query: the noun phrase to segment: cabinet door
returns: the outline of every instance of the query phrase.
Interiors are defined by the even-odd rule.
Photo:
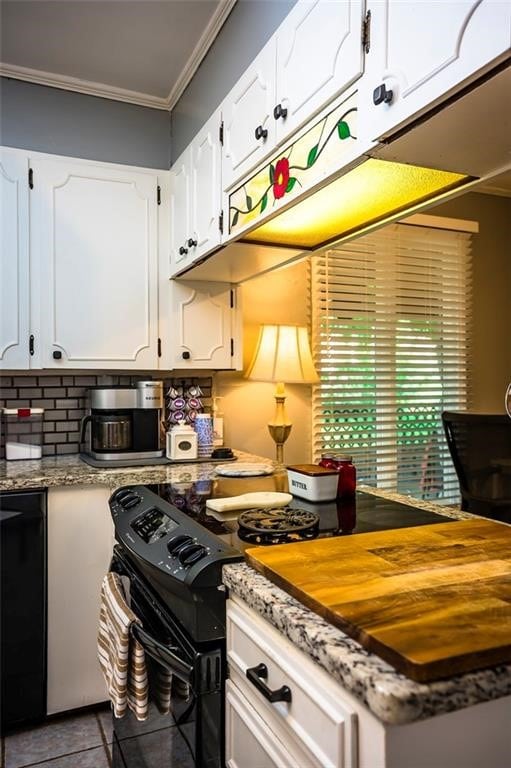
[[[42,281],[42,366],[49,367],[148,369],[157,367],[157,255],[157,176],[148,172],[79,162],[42,160],[34,164],[34,243],[40,251]]]
[[[227,680],[226,687],[226,765],[230,768],[295,768],[299,766],[305,768],[309,764],[298,757],[297,753],[289,749],[289,745],[284,745],[268,727],[267,723],[259,717],[256,710],[252,707],[236,686]]]
[[[365,96],[369,110],[368,121],[372,127],[374,139],[390,132],[427,107],[447,96],[483,68],[508,54],[511,43],[511,3],[491,0],[444,0],[440,2],[418,2],[414,0],[386,0],[372,7],[371,50],[367,60],[368,85],[371,91]],[[393,94],[390,101],[374,105],[373,90],[382,85]]]
[[[1,150],[0,158],[0,368],[15,369],[29,368],[29,218],[28,197],[29,193],[28,178],[28,155],[20,152]]]
[[[73,488],[50,488],[48,494],[48,692],[47,697],[48,715],[105,701],[108,697],[97,659],[97,635],[101,582],[109,567],[113,546],[113,528],[108,502],[110,490],[102,486],[81,486]]]
[[[171,276],[187,266],[193,259],[187,242],[191,235],[191,148],[189,146],[173,165],[170,174],[170,246]]]
[[[168,329],[169,368],[180,368],[229,369],[233,368],[234,322],[234,290],[229,284],[192,281],[176,281],[172,280],[170,284],[171,296],[171,323]]]
[[[221,107],[224,123],[224,137],[222,167],[222,187],[226,190],[267,155],[273,149],[275,142],[275,122],[273,116],[275,93],[275,41],[273,37],[245,72],[226,98]]]
[[[220,244],[220,236],[219,219],[221,204],[221,147],[219,134],[221,117],[218,111],[205,125],[191,145],[191,227],[189,233],[189,238],[192,242],[188,243],[192,262],[203,256]]]
[[[306,122],[318,111],[359,77],[363,71],[363,52],[361,40],[363,5],[363,0],[299,0],[285,19],[277,33],[277,83],[274,119],[277,125],[277,140],[281,141]],[[287,110],[285,117],[278,117],[279,109]]]

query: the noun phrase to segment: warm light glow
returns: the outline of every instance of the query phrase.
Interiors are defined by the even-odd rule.
[[[254,355],[246,374],[248,378],[260,381],[294,383],[313,383],[319,380],[313,364],[306,328],[297,326],[283,326],[263,325],[260,330],[259,337]]]
[[[376,222],[469,181],[470,177],[460,174],[374,159],[367,161],[310,196],[244,236],[245,240],[291,245],[306,248],[317,247],[364,226]]]

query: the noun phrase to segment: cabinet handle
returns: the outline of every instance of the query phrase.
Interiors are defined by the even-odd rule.
[[[183,246],[182,245],[179,249],[179,255],[185,255],[188,253],[188,249]]]
[[[186,360],[189,360],[191,356],[189,351],[183,351],[182,354],[182,358]]]
[[[55,350],[57,351],[53,351],[52,355],[55,360],[59,360],[62,359],[62,352],[59,350]]]
[[[260,124],[255,130],[255,138],[258,140],[262,138],[262,139],[266,139],[268,135],[268,130],[263,128]]]
[[[273,703],[281,701],[291,702],[291,691],[289,687],[285,685],[278,689],[272,690],[265,684],[261,678],[266,679],[268,675],[268,669],[264,663],[261,663],[256,666],[246,670],[246,675],[249,680],[269,702]]]
[[[393,98],[393,91],[390,89],[387,90],[385,84],[382,84],[373,90],[373,99],[374,105],[378,105],[382,103],[391,103]]]
[[[187,243],[189,248],[196,247],[198,243],[196,242],[198,241],[191,238],[189,238]]]
[[[275,120],[281,119],[279,118],[285,119],[287,116],[288,111],[287,108],[283,108],[281,104],[278,104],[274,107],[273,114]]]

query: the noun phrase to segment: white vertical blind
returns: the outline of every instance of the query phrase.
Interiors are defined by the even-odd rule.
[[[313,392],[313,448],[315,461],[326,450],[350,452],[356,465],[359,482],[392,489],[418,497],[454,501],[458,496],[458,484],[446,445],[441,420],[442,410],[465,410],[467,405],[467,366],[471,276],[470,257],[470,234],[403,224],[394,224],[312,258],[312,300],[313,356],[321,381]]]

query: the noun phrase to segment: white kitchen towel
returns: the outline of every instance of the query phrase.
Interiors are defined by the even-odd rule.
[[[127,603],[121,577],[115,573],[108,573],[102,581],[98,638],[98,657],[114,712],[115,717],[121,717],[126,714],[127,708],[132,710],[137,720],[144,721],[148,714],[148,681],[144,650],[140,644],[130,633],[131,624],[142,624]]]

